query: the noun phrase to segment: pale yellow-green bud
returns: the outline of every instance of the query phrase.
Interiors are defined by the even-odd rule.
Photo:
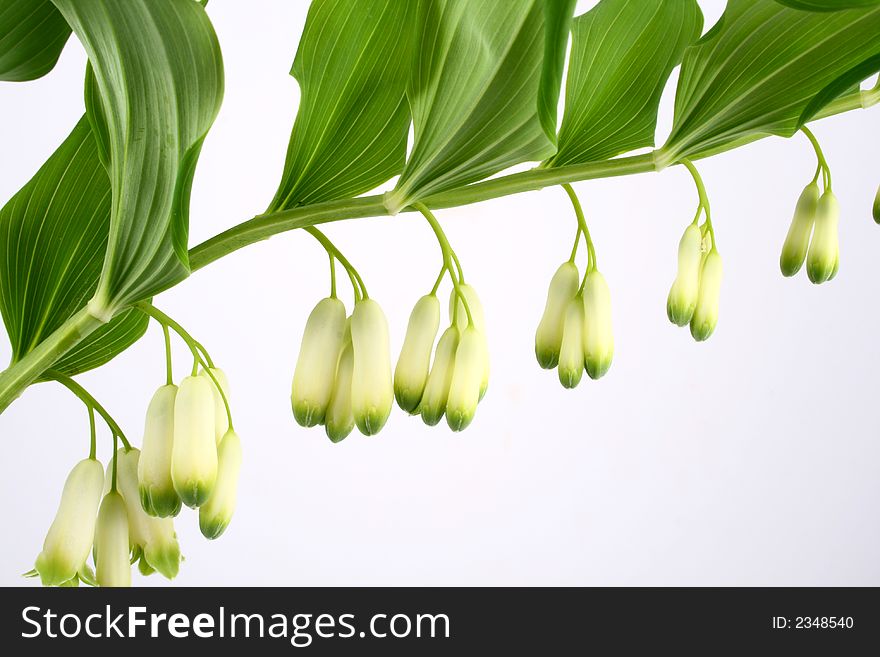
[[[179,513],[181,506],[180,498],[175,490],[171,476],[171,469],[174,435],[174,413],[175,401],[178,389],[176,385],[167,385],[159,388],[154,395],[147,410],[143,441],[143,451],[138,464],[139,493],[142,506],[148,514],[159,517],[172,517]]]
[[[691,336],[697,341],[704,341],[711,336],[717,324],[722,276],[722,260],[720,254],[714,249],[706,255],[702,268],[698,302],[690,324]]]
[[[684,326],[689,323],[696,305],[699,288],[700,269],[702,250],[702,234],[700,228],[695,224],[691,224],[685,231],[679,243],[678,254],[678,271],[667,300],[667,314],[670,321],[677,326]]]
[[[211,381],[214,399],[215,427],[215,437],[218,446],[229,427],[228,416],[223,397],[224,394],[228,402],[230,398],[228,379],[223,370],[216,368],[209,368],[220,387],[219,390],[207,372],[203,368],[199,374]],[[223,394],[221,395],[220,389],[222,389]]]
[[[552,369],[558,364],[563,340],[563,331],[566,319],[566,309],[577,293],[580,281],[577,266],[571,262],[565,262],[558,268],[550,282],[544,311],[536,332],[535,341],[535,352],[539,365],[545,369]]]
[[[589,376],[593,379],[598,379],[606,374],[612,363],[614,348],[612,324],[610,291],[604,278],[598,270],[594,270],[587,275],[583,293],[583,300],[585,316],[583,350],[585,368]]]
[[[431,355],[440,322],[440,303],[435,294],[429,294],[419,299],[411,313],[405,338],[394,374],[394,389],[396,400],[401,409],[411,414],[417,411],[427,380],[430,367]]]
[[[447,401],[453,373],[456,353],[460,340],[460,332],[457,326],[451,325],[441,336],[436,348],[433,361],[419,409],[423,421],[430,426],[438,425],[446,410]]]
[[[565,313],[563,335],[558,363],[558,376],[563,387],[571,389],[576,387],[581,380],[584,369],[584,335],[585,313],[583,299],[578,295],[569,300]]]
[[[103,468],[97,460],[86,459],[79,462],[72,470],[65,482],[58,510],[45,539],[41,553],[37,556],[35,568],[45,586],[60,586],[74,578],[85,565],[92,546],[98,509],[101,499],[104,480]]]
[[[838,227],[840,211],[838,201],[831,190],[826,190],[819,200],[816,216],[815,229],[807,256],[807,271],[809,278],[813,283],[820,284],[831,279],[839,266],[839,246]]]
[[[297,423],[304,427],[311,427],[323,423],[327,407],[332,391],[339,354],[342,348],[346,324],[346,314],[344,304],[337,298],[325,298],[318,303],[309,316],[303,336],[293,379],[291,397],[292,410]]]
[[[875,196],[873,207],[873,217],[876,223],[880,224],[880,187],[878,187],[878,190]]]
[[[814,182],[808,185],[801,194],[797,203],[794,215],[785,240],[780,257],[780,268],[784,276],[792,276],[799,271],[805,260],[816,217],[820,192],[818,184]]]
[[[490,363],[484,311],[479,297],[475,289],[468,284],[462,283],[459,287],[468,304],[473,322],[485,343],[482,352],[483,361],[480,394],[481,401],[487,390],[490,374]],[[461,334],[468,325],[468,317],[463,304],[453,288],[451,292],[449,305],[450,319],[454,316],[455,303],[458,299],[458,313],[456,321]]]
[[[242,452],[239,438],[233,430],[228,430],[220,444],[218,452],[218,460],[219,464],[217,482],[210,498],[199,510],[199,523],[202,534],[209,539],[216,539],[225,531],[235,511],[239,476],[242,459]]]
[[[192,508],[200,507],[211,495],[217,476],[217,448],[214,427],[214,408],[213,385],[207,377],[189,376],[181,382],[176,398],[174,412],[174,436],[171,471],[174,488],[184,504]]]
[[[480,397],[485,358],[486,341],[484,335],[474,326],[468,326],[462,333],[456,353],[446,406],[446,416],[449,427],[454,431],[460,431],[466,428],[473,420]]]
[[[356,426],[365,435],[374,435],[382,429],[390,414],[394,397],[390,358],[390,344],[387,320],[379,304],[370,298],[359,301],[356,305],[351,320],[351,332],[353,351],[352,398],[352,410]]]
[[[173,521],[170,517],[160,518],[147,515],[139,501],[138,473],[140,461],[143,456],[139,450],[133,448],[126,452],[123,448],[117,451],[117,489],[122,496],[127,510],[130,544],[133,550],[140,549],[143,554],[141,558],[151,570],[157,570],[170,580],[177,575],[181,558],[179,545],[174,530]],[[108,466],[104,492],[109,492],[112,482],[112,463]]]
[[[112,491],[105,495],[99,510],[94,537],[94,556],[96,568],[96,578],[100,587],[129,587],[131,583],[131,572],[128,519],[124,500],[118,492]]]
[[[354,365],[354,353],[349,329],[346,336],[345,345],[340,355],[332,394],[325,418],[325,431],[328,437],[332,442],[337,443],[346,438],[354,428],[355,424],[352,406],[352,381]]]

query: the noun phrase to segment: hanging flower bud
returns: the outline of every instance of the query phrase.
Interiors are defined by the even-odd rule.
[[[96,568],[96,578],[100,587],[129,587],[131,583],[131,564],[129,556],[129,531],[126,506],[122,497],[117,491],[112,491],[105,495],[99,510],[94,537],[94,557]]]
[[[430,426],[437,425],[445,413],[449,391],[452,379],[457,349],[460,341],[460,332],[456,325],[451,325],[441,336],[435,351],[433,364],[430,371],[420,405],[419,411],[424,422]]]
[[[357,303],[351,317],[351,333],[353,349],[352,408],[355,422],[359,430],[365,435],[374,435],[382,429],[390,414],[394,396],[390,360],[390,344],[387,320],[379,304],[368,298]]]
[[[221,441],[218,452],[218,460],[219,464],[217,482],[210,498],[199,510],[199,523],[202,534],[209,539],[216,539],[224,532],[230,521],[235,510],[240,468],[242,460],[242,452],[239,438],[233,430],[229,430]]]
[[[799,271],[805,260],[814,226],[820,193],[819,186],[815,182],[808,185],[801,194],[797,203],[794,215],[787,234],[780,257],[780,268],[784,276],[791,277]]]
[[[337,443],[346,438],[354,428],[355,424],[352,406],[352,382],[354,363],[354,356],[350,328],[346,330],[345,344],[340,355],[332,394],[325,418],[325,432],[332,442]]]
[[[59,586],[73,579],[85,566],[93,541],[95,526],[104,480],[103,466],[95,459],[83,459],[73,468],[64,485],[60,505],[45,539],[42,550],[36,560],[35,568],[45,586]]]
[[[873,217],[876,223],[880,224],[880,188],[879,186],[876,194],[873,206]]]
[[[565,313],[563,334],[558,362],[558,376],[563,387],[570,389],[575,388],[580,382],[584,369],[584,329],[585,319],[584,300],[579,296],[575,296],[568,303]]]
[[[172,517],[179,513],[181,506],[180,498],[174,488],[171,476],[171,468],[174,437],[174,409],[178,388],[174,385],[167,385],[159,388],[154,395],[148,407],[143,438],[143,451],[138,463],[139,494],[142,506],[149,515],[160,517]]]
[[[583,300],[585,316],[584,331],[584,361],[586,370],[589,376],[595,380],[605,375],[610,367],[613,359],[614,344],[612,326],[610,290],[602,274],[598,270],[594,270],[587,275],[583,296]]]
[[[416,411],[422,396],[429,372],[432,348],[438,331],[440,320],[440,302],[433,293],[420,298],[411,313],[405,338],[394,374],[394,391],[398,405],[405,411],[412,414]]]
[[[484,345],[481,351],[483,360],[480,393],[480,401],[487,391],[490,373],[490,365],[488,345],[485,328],[485,319],[483,307],[475,289],[468,284],[463,283],[458,287],[468,303],[474,325],[482,337]],[[459,330],[462,334],[468,323],[468,316],[463,304],[456,293],[454,288],[450,295],[449,310],[451,318],[455,316]],[[454,315],[455,303],[457,299],[458,316]]]
[[[217,476],[217,449],[214,428],[214,403],[212,382],[205,377],[189,376],[181,382],[176,398],[174,412],[174,437],[171,472],[174,488],[184,504],[192,508],[200,507],[211,495]]]
[[[339,354],[341,350],[346,324],[346,314],[344,304],[337,298],[325,298],[318,303],[309,316],[303,336],[292,385],[291,402],[295,419],[302,427],[311,427],[323,423],[327,407],[332,391]]]
[[[697,341],[704,341],[711,336],[717,324],[722,273],[722,262],[721,257],[717,250],[713,249],[706,255],[701,272],[699,295],[697,305],[690,324],[691,336]]]
[[[535,352],[539,365],[545,369],[552,369],[558,364],[563,340],[563,331],[566,320],[566,310],[570,302],[576,295],[579,285],[579,273],[576,265],[571,262],[565,262],[559,267],[551,280],[548,292],[543,315],[537,329],[535,339]]]
[[[678,251],[678,269],[676,277],[668,295],[667,306],[667,314],[670,321],[677,326],[686,326],[690,321],[697,303],[702,252],[702,234],[700,228],[695,224],[691,224],[685,231],[680,241]]]
[[[809,278],[813,283],[818,284],[828,281],[836,271],[835,265],[839,266],[839,249],[838,226],[840,211],[838,201],[830,189],[824,192],[818,203],[814,233],[807,256],[807,271]]]
[[[142,454],[138,449],[133,448],[126,452],[123,448],[117,451],[117,488],[124,501],[128,519],[129,540],[132,550],[141,552],[142,571],[146,568],[158,571],[170,580],[178,574],[181,557],[180,550],[171,518],[158,518],[147,515],[139,501],[138,472]],[[109,492],[112,482],[112,464],[108,466],[105,481],[105,492]]]
[[[449,427],[454,431],[462,431],[472,422],[479,401],[485,358],[486,343],[483,334],[474,326],[468,326],[462,333],[455,355],[454,364],[446,406],[446,416]]]
[[[214,400],[215,426],[215,434],[216,442],[218,446],[229,427],[227,410],[223,398],[224,394],[228,403],[230,397],[228,380],[223,370],[216,368],[210,368],[210,372],[214,375],[214,380],[210,377],[207,371],[201,370],[199,374],[205,377],[211,382]],[[214,383],[215,378],[221,389],[218,389]]]

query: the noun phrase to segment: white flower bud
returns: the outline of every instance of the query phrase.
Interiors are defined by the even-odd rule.
[[[218,476],[214,490],[207,502],[199,510],[199,523],[202,534],[209,539],[216,539],[223,533],[231,520],[235,510],[240,469],[242,460],[242,453],[239,436],[232,430],[228,430],[220,444],[218,452]]]
[[[220,387],[219,390],[214,383],[214,381],[204,369],[200,370],[200,375],[211,381],[214,399],[215,425],[215,432],[216,442],[218,446],[229,427],[227,410],[223,400],[223,394],[229,402],[230,396],[228,379],[223,370],[216,368],[209,368]],[[220,391],[222,389],[222,396]]]
[[[564,319],[564,328],[560,354],[558,360],[558,375],[561,383],[565,388],[574,389],[581,380],[584,369],[584,331],[585,317],[584,302],[579,296],[575,296],[568,302]]]
[[[711,336],[717,324],[722,276],[722,260],[720,254],[714,249],[706,255],[701,272],[699,296],[696,308],[690,324],[691,336],[697,341],[704,341]]]
[[[171,518],[159,518],[147,515],[139,501],[138,471],[142,453],[134,447],[127,452],[123,449],[117,450],[117,489],[123,498],[127,512],[130,544],[133,549],[140,548],[143,554],[141,558],[151,570],[157,570],[170,580],[177,575],[181,558],[179,546]],[[108,466],[105,484],[105,492],[109,492],[112,482],[112,463]]]
[[[131,570],[128,521],[127,512],[123,498],[118,492],[113,491],[107,494],[101,504],[95,529],[94,540],[94,557],[96,568],[96,578],[100,587],[129,587],[131,583]]]
[[[341,351],[346,324],[346,314],[344,304],[337,298],[325,298],[318,303],[309,316],[303,336],[292,385],[291,402],[295,419],[302,427],[311,427],[323,423],[326,411],[332,392],[338,358]]]
[[[456,354],[460,339],[460,332],[456,325],[451,325],[441,336],[436,348],[432,365],[421,401],[419,411],[424,422],[430,426],[436,425],[442,418],[446,410],[447,401],[453,373]]]
[[[594,270],[587,275],[583,296],[585,316],[584,331],[584,362],[587,373],[593,380],[604,376],[612,364],[614,345],[612,326],[610,290],[602,274],[598,270]]]
[[[539,365],[545,369],[552,369],[558,364],[563,340],[563,332],[568,305],[577,293],[579,285],[579,273],[576,265],[571,262],[565,262],[558,268],[550,282],[544,311],[536,332],[535,341],[535,352]]]
[[[74,467],[65,482],[58,510],[45,539],[41,553],[37,557],[35,568],[45,586],[59,586],[71,581],[85,565],[92,546],[98,509],[100,503],[104,480],[103,468],[97,460],[84,459]]]
[[[481,401],[487,390],[490,374],[490,363],[484,311],[481,301],[474,288],[468,284],[463,283],[459,287],[468,304],[474,325],[482,336],[485,345],[482,351],[483,362],[480,395]],[[456,299],[458,303],[458,313],[456,320],[459,330],[463,334],[468,322],[468,317],[463,304],[453,289],[450,295],[449,309],[451,322],[454,312]]]
[[[350,332],[348,329],[345,344],[340,355],[332,394],[325,418],[325,430],[328,437],[334,443],[340,442],[350,434],[355,425],[352,407],[352,384],[354,364],[354,355]]]
[[[382,429],[390,414],[394,397],[390,358],[390,344],[387,320],[379,304],[368,298],[357,303],[351,317],[351,333],[353,349],[352,400],[352,410],[357,427],[365,435],[374,435]]]
[[[468,326],[462,333],[456,353],[446,406],[446,416],[449,427],[454,431],[462,431],[472,422],[479,401],[485,360],[486,341],[484,335],[474,326]]]
[[[699,282],[702,251],[702,234],[700,228],[695,224],[691,224],[685,231],[680,241],[678,249],[678,271],[667,300],[667,314],[670,321],[677,326],[684,326],[689,323],[696,306],[699,289]]]
[[[211,495],[217,476],[217,448],[214,429],[214,409],[213,386],[207,377],[189,376],[181,382],[176,398],[174,412],[174,436],[171,471],[174,488],[184,504],[192,508],[200,507]]]
[[[784,276],[792,276],[799,271],[805,260],[816,217],[820,192],[818,184],[814,182],[807,186],[800,195],[780,256],[780,268]]]
[[[180,498],[174,488],[171,476],[171,468],[174,437],[174,407],[178,388],[174,385],[167,385],[159,388],[154,395],[147,410],[143,441],[143,449],[138,465],[139,494],[142,506],[149,515],[160,517],[172,517],[179,513],[181,506]]]
[[[826,190],[820,198],[818,203],[814,233],[807,256],[807,272],[810,280],[814,283],[819,284],[830,280],[839,265],[839,246],[838,227],[840,211],[838,201],[831,190]]]
[[[440,302],[433,293],[420,298],[411,313],[405,338],[394,374],[394,391],[398,405],[405,411],[412,414],[417,411],[426,383],[430,367],[431,355],[440,322]]]

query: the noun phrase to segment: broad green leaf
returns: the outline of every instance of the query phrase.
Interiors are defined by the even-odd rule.
[[[635,149],[654,145],[658,110],[664,87],[673,68],[679,64],[686,48],[699,38],[702,28],[702,15],[696,0],[603,0],[594,9],[574,19],[572,45],[566,88],[565,110],[560,130],[558,152],[549,163],[554,166],[601,160]]]
[[[50,0],[4,0],[0,9],[0,81],[26,81],[42,77],[54,67],[71,33],[69,26]]]
[[[112,192],[112,203],[108,245],[98,289],[89,306],[93,315],[107,317],[131,302],[142,300],[184,279],[189,273],[187,250],[189,196],[195,167],[204,138],[219,110],[223,89],[222,60],[216,36],[203,8],[192,0],[53,0],[87,51],[94,78],[86,94],[88,117],[105,152]]]
[[[108,176],[97,156],[97,149],[87,120],[83,117],[68,137],[37,173],[0,211],[0,307],[12,348],[12,362],[17,362],[88,302],[96,289],[106,248],[111,208],[111,190]],[[139,313],[127,310],[93,333],[52,367],[72,375],[103,364],[137,340],[146,329],[147,318]]]
[[[725,13],[716,26],[685,54],[677,92],[673,127],[668,143],[658,156],[660,163],[667,164],[684,157],[698,157],[722,150],[749,137],[771,134],[788,137],[844,91],[880,68],[880,6],[826,13],[806,12],[790,8],[771,0],[729,0]]]
[[[779,3],[797,9],[812,11],[834,11],[851,8],[862,8],[880,4],[880,0],[775,0]]]
[[[425,0],[420,2],[416,28],[416,57],[408,89],[414,128],[414,145],[395,190],[386,196],[386,205],[393,213],[425,196],[486,177],[518,163],[544,159],[555,152],[555,112],[551,112],[554,99],[558,97],[561,63],[567,43],[568,31],[560,27],[569,23],[574,4],[566,0],[507,0],[503,2],[476,2],[469,0]]]
[[[405,93],[410,67],[415,3],[408,0],[315,0],[311,5],[291,72],[301,87],[301,100],[288,151],[281,183],[269,211],[289,208],[296,205],[356,196],[374,188],[401,172],[405,158],[410,115]]]

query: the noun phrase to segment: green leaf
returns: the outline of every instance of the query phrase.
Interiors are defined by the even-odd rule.
[[[811,11],[834,11],[851,8],[862,8],[880,4],[880,0],[775,0],[779,3],[797,9]]]
[[[657,160],[665,165],[684,157],[700,157],[723,150],[738,142],[759,135],[791,136],[827,104],[853,85],[880,69],[880,6],[827,13],[806,12],[789,8],[772,0],[729,0],[725,13],[716,26],[685,54],[677,92],[673,127],[669,140]]]
[[[474,2],[470,0],[426,0],[420,2],[417,22],[416,57],[408,89],[414,127],[414,146],[395,190],[386,196],[386,205],[392,213],[431,194],[481,179],[521,162],[545,159],[555,152],[555,112],[551,112],[558,90],[561,63],[567,43],[567,30],[561,28],[569,22],[574,3],[564,0],[507,0],[503,2]]]
[[[71,33],[69,26],[50,0],[4,0],[0,13],[0,81],[24,81],[36,79],[51,71],[54,67]]]
[[[105,152],[113,198],[107,251],[98,288],[89,306],[92,315],[107,318],[126,305],[146,298],[179,282],[189,274],[187,249],[189,196],[197,158],[203,141],[219,109],[223,90],[222,60],[216,36],[202,6],[191,0],[87,0],[53,0],[86,49],[95,78],[86,94],[88,117]]]
[[[673,68],[679,64],[686,48],[699,38],[703,25],[702,15],[696,0],[604,0],[591,10],[574,20],[572,47],[566,89],[565,111],[560,129],[558,152],[549,164],[556,166],[601,160],[635,149],[654,145],[658,110],[664,87]]]
[[[285,209],[298,205],[356,196],[374,188],[401,172],[405,158],[410,115],[405,93],[410,67],[415,3],[408,0],[315,0],[311,5],[291,72],[301,86],[301,100],[288,151],[282,179],[269,211]]]
[[[12,348],[12,363],[17,362],[88,302],[96,289],[106,248],[111,209],[111,189],[107,173],[98,158],[96,145],[87,121],[83,117],[68,137],[37,173],[0,211],[0,308]],[[146,331],[147,317],[128,310],[97,330],[53,366],[69,376],[102,365],[136,341]]]

